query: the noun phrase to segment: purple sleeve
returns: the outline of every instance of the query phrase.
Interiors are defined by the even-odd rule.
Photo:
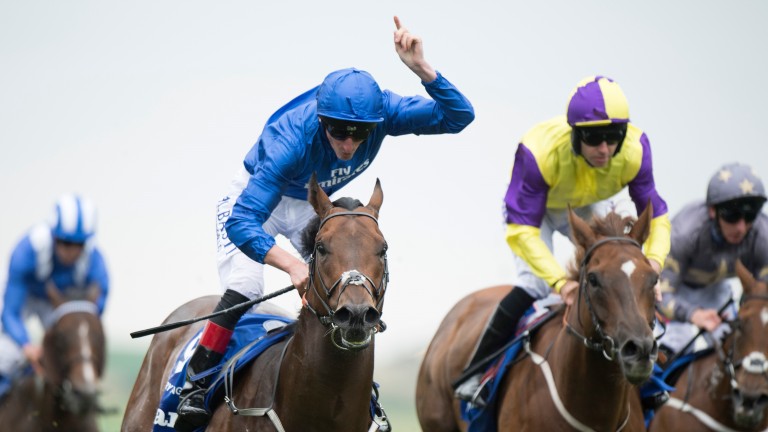
[[[505,198],[506,212],[506,222],[522,225],[540,227],[546,210],[547,195],[549,187],[544,180],[533,155],[521,142],[516,152],[511,179]]]
[[[640,168],[634,179],[629,182],[628,189],[631,198],[635,204],[638,216],[643,212],[650,198],[653,207],[653,218],[666,214],[668,210],[666,202],[661,198],[656,189],[653,174],[652,157],[649,140],[644,132],[640,139],[642,150],[642,159]]]

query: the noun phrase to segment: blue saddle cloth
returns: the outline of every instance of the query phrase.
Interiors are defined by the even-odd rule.
[[[211,390],[215,390],[214,386],[221,385],[223,377],[220,372],[229,359],[251,343],[249,350],[237,360],[235,368],[237,370],[251,361],[271,346],[281,341],[293,333],[293,326],[288,326],[294,319],[274,315],[246,314],[238,322],[220,365],[192,377],[196,379],[213,374],[220,374],[212,384]],[[185,381],[187,364],[199,342],[202,330],[189,340],[181,351],[174,368],[165,386],[154,421],[153,432],[173,432],[177,415],[176,411],[179,403],[179,394]],[[216,391],[208,391],[205,402],[210,406],[212,402],[211,397]]]
[[[530,335],[534,334],[542,324],[557,313],[551,306],[560,304],[558,295],[556,299],[550,297],[536,303],[525,313],[517,330],[515,339],[511,341],[509,346],[486,370],[483,376],[483,381],[487,381],[484,385],[489,387],[486,399],[486,406],[481,408],[473,405],[466,401],[460,401],[462,419],[468,423],[468,432],[496,432],[498,427],[496,415],[500,385],[513,364],[523,345],[524,333]]]

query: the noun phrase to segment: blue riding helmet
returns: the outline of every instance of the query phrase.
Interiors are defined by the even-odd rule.
[[[74,195],[69,194],[62,196],[57,200],[51,222],[51,231],[54,238],[58,240],[75,243],[84,243],[95,234],[96,214],[95,209],[90,200]]]
[[[353,68],[347,68],[330,73],[324,80],[317,92],[317,112],[319,116],[336,119],[357,122],[378,123],[383,121],[383,95],[381,89],[371,75],[367,72]]]

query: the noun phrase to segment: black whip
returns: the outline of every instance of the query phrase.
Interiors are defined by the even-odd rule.
[[[696,335],[681,349],[676,352],[673,356],[664,363],[664,367],[672,364],[674,360],[675,360],[682,356],[689,347],[693,344],[696,339],[706,332],[706,328],[700,328]],[[732,297],[727,300],[727,302],[721,306],[717,312],[718,316],[722,315],[731,303],[733,303],[733,299]]]
[[[283,294],[296,288],[292,285],[279,290],[255,299],[240,303],[227,309],[221,310],[208,315],[187,320],[170,323],[155,327],[130,333],[132,338],[137,338],[153,334],[170,330],[197,322],[215,317],[233,311],[249,307],[262,302]]]

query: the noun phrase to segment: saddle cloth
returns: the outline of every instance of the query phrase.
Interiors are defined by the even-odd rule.
[[[522,346],[524,333],[533,334],[537,331],[539,327],[557,313],[556,308],[562,304],[559,296],[550,295],[546,298],[535,302],[526,312],[519,323],[513,340],[505,352],[499,355],[498,359],[490,364],[483,376],[482,381],[488,388],[485,407],[477,407],[464,400],[460,401],[462,419],[469,424],[468,432],[497,432],[496,405],[498,401],[499,386],[515,361]]]
[[[220,373],[224,365],[245,346],[252,344],[247,353],[238,359],[235,368],[238,369],[247,364],[271,346],[281,341],[293,333],[293,326],[288,325],[296,320],[275,315],[246,314],[238,322],[220,365],[203,372],[192,378],[200,378],[213,374]],[[187,365],[200,339],[202,329],[188,341],[180,353],[170,376],[164,388],[154,421],[153,432],[173,432],[177,415],[176,411],[179,403],[179,394],[185,381]],[[212,403],[210,396],[216,393],[215,388],[221,385],[224,379],[221,374],[211,385],[211,389],[207,392],[206,403],[209,407]]]

